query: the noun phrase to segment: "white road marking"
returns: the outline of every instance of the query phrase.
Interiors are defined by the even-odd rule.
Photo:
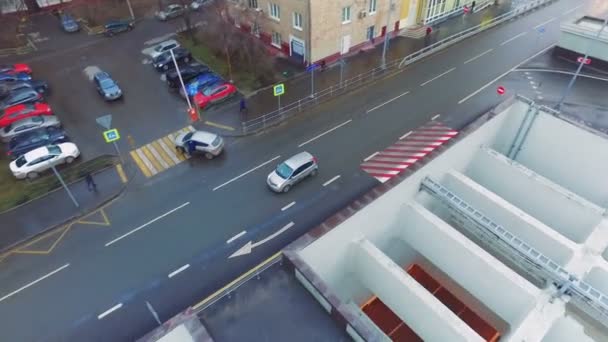
[[[366,111],[366,113],[369,113],[391,102],[397,99],[410,93],[411,92],[407,91],[406,92],[399,95],[381,104]]]
[[[176,270],[172,272],[168,275],[168,278],[171,278],[183,271],[189,268],[191,266],[188,264],[186,264]]]
[[[519,34],[501,43],[500,46],[503,46],[507,44],[516,39],[526,35],[527,33],[528,32],[523,32]]]
[[[242,236],[246,234],[246,230],[244,230],[227,240],[226,243],[229,244],[231,243]]]
[[[190,204],[190,202],[187,202],[161,215],[142,225],[128,232],[109,242],[104,245],[107,247],[124,238],[138,231],[159,220],[169,215],[186,206]]]
[[[281,208],[281,211],[284,211],[288,209],[297,203],[294,201]]]
[[[553,47],[553,44],[544,48],[535,54],[527,58],[521,62],[516,65],[512,68],[504,73],[500,75],[469,95],[459,101],[458,104],[461,104],[468,100],[482,91],[489,86],[493,84],[497,81],[504,77],[517,68],[522,65]]]
[[[101,72],[101,70],[99,67],[95,66],[88,66],[83,69],[84,74],[87,76],[87,77],[89,81],[92,81],[95,74],[96,74],[99,72]]]
[[[580,5],[575,7],[571,9],[564,12],[563,15],[567,15],[575,11],[584,5],[582,4]]]
[[[454,67],[441,74],[421,84],[420,86],[423,87],[427,84],[442,77],[451,72],[455,70],[456,68]]]
[[[467,64],[487,54],[493,51],[495,49],[491,48],[476,56],[464,62],[464,64]]]
[[[404,135],[399,138],[399,140],[402,140],[411,134],[412,134],[412,131],[410,131],[404,134]]]
[[[113,312],[121,308],[124,305],[121,303],[119,303],[117,304],[111,308],[104,312],[98,316],[98,320],[100,320],[102,319]]]
[[[430,119],[433,121],[440,117],[440,114],[437,114]]]
[[[321,137],[351,122],[353,120],[351,119],[348,120],[332,128],[325,132],[320,134],[305,142],[297,146],[300,148]]]
[[[376,152],[374,153],[366,158],[365,157],[364,162],[366,162],[373,158],[381,152]]]
[[[324,183],[323,182],[323,187],[325,187],[341,177],[342,176],[338,175],[336,176]]]
[[[240,175],[235,177],[228,181],[214,188],[213,191],[215,191],[233,182],[262,167],[280,158],[280,155],[279,155],[247,171]]]
[[[49,273],[37,279],[8,294],[0,298],[0,302],[1,302],[24,290],[51,276],[70,266],[70,264],[68,263]]]
[[[554,17],[546,21],[535,26],[534,27],[535,30],[547,24],[556,20],[558,18]]]
[[[295,225],[293,221],[292,221],[276,232],[272,234],[264,239],[257,242],[250,241],[248,242],[228,257],[230,259],[238,256],[250,254],[253,249],[273,239],[279,235],[286,231]]]

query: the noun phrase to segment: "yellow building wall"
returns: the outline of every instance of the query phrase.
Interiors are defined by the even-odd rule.
[[[401,8],[400,19],[402,20],[407,19],[409,13],[410,5],[410,1],[412,0],[402,0],[401,4]]]

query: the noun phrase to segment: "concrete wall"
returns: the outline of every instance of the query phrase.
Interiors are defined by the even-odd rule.
[[[579,342],[593,342],[597,340],[591,338],[585,334],[584,327],[582,326],[572,319],[567,317],[557,320],[553,325],[549,331],[542,340],[542,342],[570,342],[574,341]]]
[[[584,281],[589,283],[593,287],[604,294],[608,293],[608,266],[605,262],[600,265],[596,266],[592,268],[588,274],[584,277]]]
[[[589,20],[585,18],[577,18],[576,20],[563,23],[560,25],[561,32],[558,45],[563,48],[580,53],[583,57],[587,51],[592,59],[599,59],[604,61],[608,61],[608,31],[604,31],[598,38],[599,27],[595,29],[578,24],[580,20]],[[597,19],[597,25],[601,27],[601,19]]]
[[[502,226],[545,255],[562,265],[568,262],[572,256],[573,252],[576,247],[573,243],[557,233],[542,223],[509,203],[495,194],[489,191],[462,174],[452,171],[446,175],[442,184],[458,195],[461,198],[474,206],[494,221]]]
[[[481,148],[473,161],[466,170],[466,174],[478,183],[547,225],[569,239],[578,243],[585,241],[591,232],[602,220],[603,209],[563,188],[559,185],[537,174],[520,164],[493,150],[486,148]]]

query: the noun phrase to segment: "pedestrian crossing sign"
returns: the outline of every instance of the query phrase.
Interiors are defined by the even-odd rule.
[[[285,88],[284,84],[278,84],[273,87],[274,95],[275,96],[279,96],[284,94],[285,92]]]
[[[104,131],[103,134],[104,138],[107,143],[110,143],[116,141],[120,139],[120,137],[119,133],[117,129],[109,129],[111,130]]]

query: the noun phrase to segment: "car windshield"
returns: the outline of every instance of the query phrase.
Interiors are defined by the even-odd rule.
[[[281,178],[286,179],[290,177],[293,172],[293,168],[292,170],[286,163],[281,163],[283,164],[278,165],[276,169],[276,172]]]
[[[15,162],[17,167],[21,167],[25,164],[27,163],[27,162],[24,155],[23,155],[17,159],[16,160]]]
[[[212,95],[215,91],[218,88],[214,87],[208,87],[206,88],[202,91],[203,95],[208,96]]]
[[[104,89],[110,88],[114,86],[115,85],[114,83],[111,79],[107,78],[106,79],[102,79],[100,82],[100,86]]]
[[[54,155],[59,155],[61,154],[61,150],[59,146],[55,145],[50,145],[46,147],[48,148],[49,154]]]
[[[182,142],[184,142],[188,141],[192,138],[193,132],[190,132],[188,133],[183,137]]]

